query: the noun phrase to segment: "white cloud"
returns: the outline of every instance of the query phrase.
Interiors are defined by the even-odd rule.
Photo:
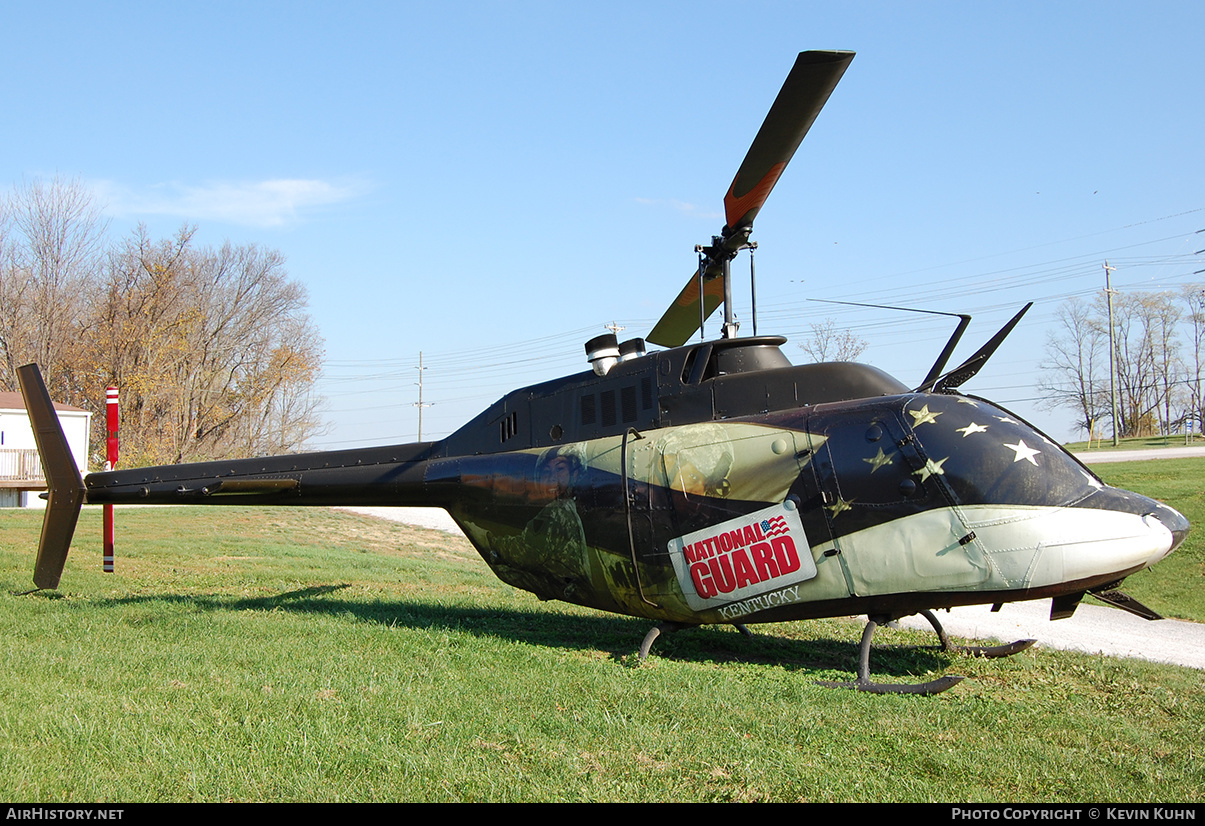
[[[169,215],[191,220],[210,220],[256,227],[280,227],[298,222],[305,211],[350,200],[368,189],[364,183],[349,181],[336,182],[299,179],[276,179],[250,182],[212,182],[196,186],[173,182],[158,184],[139,190],[104,181],[92,183],[100,199],[107,204],[105,211],[118,217],[136,217],[142,215]]]
[[[695,217],[710,219],[723,218],[723,212],[717,212],[713,209],[704,209],[694,204],[673,199],[653,199],[637,197],[633,199],[638,203],[659,208],[668,207],[676,211]]]

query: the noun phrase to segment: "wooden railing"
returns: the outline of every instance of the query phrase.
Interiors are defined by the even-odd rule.
[[[8,482],[10,487],[12,482],[32,482],[44,485],[44,477],[39,457],[35,449],[22,449],[0,448],[0,482]]]

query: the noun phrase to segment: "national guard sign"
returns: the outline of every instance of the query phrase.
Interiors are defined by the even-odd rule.
[[[716,609],[723,605],[767,593],[816,577],[817,571],[794,501],[788,501],[670,540],[668,548],[680,584],[688,605],[695,610]]]

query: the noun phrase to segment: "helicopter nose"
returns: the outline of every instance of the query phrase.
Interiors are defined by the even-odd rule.
[[[1183,543],[1189,532],[1191,527],[1186,517],[1176,510],[1162,503],[1151,500],[1155,507],[1148,517],[1154,517],[1172,534],[1172,542],[1167,554],[1177,548]]]
[[[1097,492],[1084,503],[1092,507],[1132,514],[1140,517],[1153,536],[1163,537],[1151,554],[1148,564],[1152,564],[1165,557],[1182,544],[1190,531],[1190,524],[1186,517],[1173,508],[1159,501],[1133,492],[1115,488],[1106,488]]]

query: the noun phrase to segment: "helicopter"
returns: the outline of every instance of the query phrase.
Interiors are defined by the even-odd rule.
[[[47,507],[33,576],[37,588],[57,589],[82,504],[385,506],[437,506],[447,510],[497,577],[544,600],[560,600],[655,622],[638,649],[642,661],[661,633],[708,624],[747,625],[866,614],[855,681],[827,685],[877,693],[939,694],[963,679],[952,674],[919,684],[875,682],[870,675],[871,640],[878,626],[917,613],[929,619],[945,650],[955,650],[933,611],[958,606],[1052,598],[1051,619],[1068,617],[1087,593],[1150,619],[1159,615],[1116,590],[1123,579],[1154,564],[1182,543],[1190,527],[1184,516],[1159,501],[1108,486],[1064,449],[1014,413],[957,389],[982,367],[1024,315],[1028,305],[961,366],[944,369],[971,317],[963,319],[922,383],[914,389],[871,365],[849,362],[793,365],[783,353],[781,335],[739,336],[733,311],[731,263],[750,243],[753,221],[855,55],[847,51],[800,52],[724,198],[726,225],[698,252],[698,268],[645,340],[601,335],[585,343],[590,370],[511,391],[443,440],[389,446],[106,471],[79,475],[36,364],[18,370],[48,482]],[[982,656],[1008,656],[1034,644],[1021,639],[1011,644],[956,649]],[[725,314],[719,338],[688,342],[722,303]]]

